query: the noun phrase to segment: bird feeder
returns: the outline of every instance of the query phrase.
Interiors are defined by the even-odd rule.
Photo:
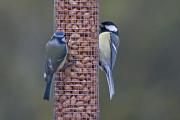
[[[55,120],[99,120],[99,98],[98,63],[99,56],[98,43],[98,35],[99,15],[99,11],[98,0],[55,0],[54,3],[55,31],[61,31],[65,32],[65,36],[68,43],[68,47],[69,49],[68,54],[68,58],[66,63],[72,62],[70,61],[74,60],[77,62],[66,69],[56,73],[54,83],[54,114]]]

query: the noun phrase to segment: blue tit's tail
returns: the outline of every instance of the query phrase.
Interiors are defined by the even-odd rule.
[[[47,81],[46,86],[46,87],[43,99],[49,101],[50,92],[51,86],[51,81]]]
[[[110,99],[111,101],[114,94],[115,94],[114,83],[112,76],[112,72],[110,68],[108,67],[110,66],[105,66],[105,71],[108,84],[110,97]]]
[[[49,73],[51,74],[44,73],[44,78],[46,82],[46,86],[43,99],[48,101],[50,96],[51,84],[53,76],[53,74]]]

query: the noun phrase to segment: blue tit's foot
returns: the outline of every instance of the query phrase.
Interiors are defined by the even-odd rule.
[[[64,70],[73,65],[76,64],[76,60],[71,60],[67,65],[66,63],[62,69]]]

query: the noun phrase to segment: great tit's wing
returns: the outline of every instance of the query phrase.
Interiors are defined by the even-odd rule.
[[[119,36],[115,35],[117,34],[111,33],[110,34],[110,39],[111,37],[110,41],[111,53],[111,68],[112,70],[115,64],[117,53],[119,45]]]
[[[113,33],[110,33],[111,41],[112,45],[113,43],[116,49],[120,48],[119,47],[120,42],[119,38],[120,37]]]

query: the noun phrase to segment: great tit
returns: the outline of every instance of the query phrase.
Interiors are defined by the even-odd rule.
[[[118,50],[120,40],[119,39],[119,35],[117,26],[112,22],[108,21],[105,21],[100,24],[99,42],[99,49],[100,53],[99,60],[99,65],[102,71],[103,70],[105,72],[108,84],[109,89],[110,99],[110,101],[115,93],[114,84],[114,83],[112,75],[112,71],[115,64],[117,52],[117,48]]]
[[[45,60],[45,67],[44,78],[46,82],[46,87],[43,99],[45,100],[49,100],[51,85],[51,81],[52,83],[53,76],[55,72],[60,70],[64,67],[68,51],[67,42],[65,39],[65,33],[63,32],[55,32],[52,36],[51,38],[47,43],[45,47],[46,51]]]

